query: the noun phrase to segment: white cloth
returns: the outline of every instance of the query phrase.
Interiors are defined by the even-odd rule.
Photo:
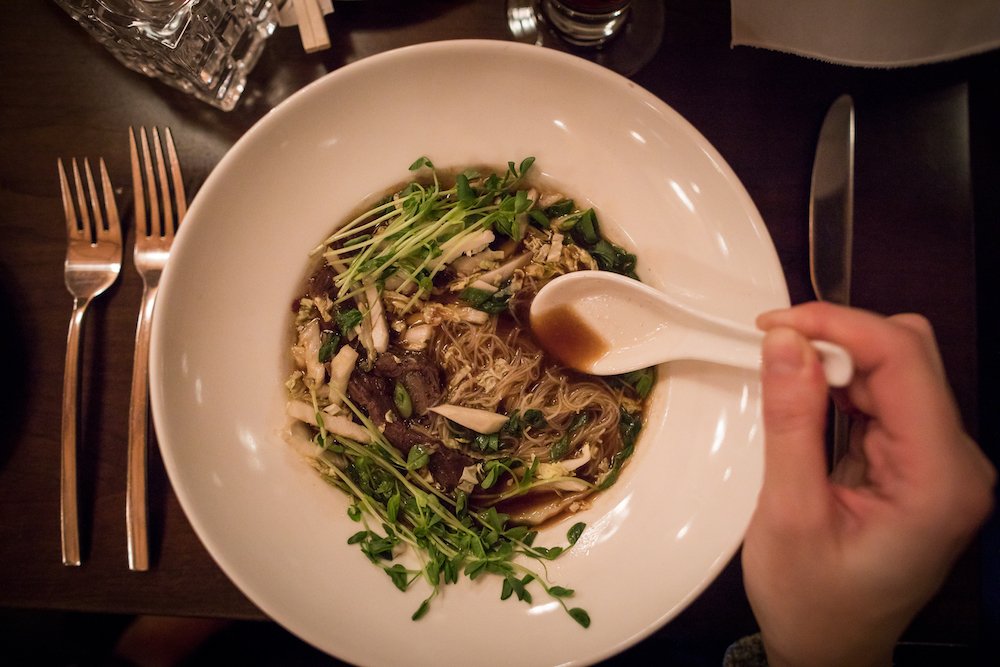
[[[732,0],[732,44],[768,48],[841,64],[871,67],[901,67],[954,59],[1000,47],[1000,0]]]

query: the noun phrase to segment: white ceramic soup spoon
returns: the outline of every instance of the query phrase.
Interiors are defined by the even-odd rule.
[[[675,301],[665,294],[633,279],[606,271],[578,271],[556,278],[542,288],[531,303],[530,316],[532,331],[544,348],[571,368],[594,375],[616,375],[675,360],[700,360],[753,370],[760,369],[763,331],[698,311]],[[846,386],[853,376],[853,362],[848,352],[840,346],[824,341],[810,341],[819,354],[828,385],[836,387]]]

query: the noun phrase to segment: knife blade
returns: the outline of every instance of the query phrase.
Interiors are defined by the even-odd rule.
[[[850,305],[853,229],[855,126],[854,104],[851,97],[845,94],[836,99],[828,110],[820,130],[813,166],[810,194],[809,219],[809,259],[811,284],[818,299],[845,305]],[[832,465],[836,465],[846,453],[848,445],[849,420],[846,414],[835,408],[834,415]]]
[[[853,194],[855,125],[853,101],[849,95],[842,95],[829,108],[820,131],[813,166],[810,197],[809,222],[809,258],[811,283],[818,299],[846,305],[850,304],[850,289],[853,234]]]

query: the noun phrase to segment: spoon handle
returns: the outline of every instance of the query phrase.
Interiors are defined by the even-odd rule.
[[[764,332],[756,328],[725,319],[703,314],[695,314],[678,304],[671,302],[669,307],[682,317],[692,317],[702,320],[703,327],[697,338],[699,351],[698,356],[704,359],[753,370],[759,370],[761,362],[761,348],[764,336]],[[854,365],[850,354],[845,348],[832,342],[812,339],[810,343],[818,354],[826,381],[832,387],[843,387],[848,385],[853,377]],[[710,344],[703,336],[713,339]]]
[[[761,362],[761,349],[764,333],[758,329],[722,320],[716,320],[716,324],[728,329],[728,333],[718,332],[718,338],[712,346],[707,346],[703,349],[704,359],[710,359],[723,363],[759,371]],[[818,354],[825,378],[830,387],[843,387],[849,384],[853,376],[854,365],[850,353],[842,346],[823,340],[810,340],[810,344]]]
[[[690,341],[693,347],[680,346],[669,354],[670,358],[686,359],[699,359],[755,371],[760,370],[761,358],[761,345],[764,340],[764,332],[740,324],[716,320],[716,326],[730,331],[701,331],[696,339]],[[839,345],[823,340],[813,340],[808,342],[816,350],[828,385],[832,387],[845,387],[850,383],[854,373],[854,363],[849,352]]]
[[[843,347],[827,341],[819,340],[814,340],[810,343],[818,352],[823,369],[824,375],[829,385],[833,387],[844,387],[850,384],[853,377],[854,365],[850,353]]]

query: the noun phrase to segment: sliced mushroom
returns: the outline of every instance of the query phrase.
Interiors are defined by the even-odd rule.
[[[330,361],[330,392],[329,397],[333,405],[341,405],[346,394],[348,382],[357,362],[358,354],[350,345],[344,345]]]
[[[494,412],[450,404],[442,404],[431,408],[429,410],[474,431],[484,434],[490,434],[498,432],[504,424],[508,421],[508,417]]]
[[[337,415],[323,415],[323,428],[330,433],[364,444],[372,443],[372,435],[367,429],[346,417]],[[304,401],[290,401],[286,407],[286,413],[294,419],[319,427],[316,412],[312,405]]]
[[[495,269],[480,275],[479,280],[495,285],[499,285],[504,280],[511,277],[514,271],[527,265],[531,260],[531,252],[519,255]]]

